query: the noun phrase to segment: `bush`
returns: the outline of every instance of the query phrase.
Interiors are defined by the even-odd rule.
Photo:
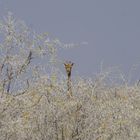
[[[72,88],[72,97],[67,99],[67,79],[56,66],[57,60],[57,47],[61,43],[57,40],[51,40],[48,38],[48,34],[37,35],[36,33],[30,31],[23,22],[15,20],[11,14],[3,21],[1,21],[0,28],[1,38],[2,38],[0,46],[1,49],[0,54],[0,97],[0,139],[3,140],[126,140],[124,139],[133,140],[140,139],[140,93],[140,89],[138,85],[128,86],[127,83],[123,84],[110,84],[110,73],[109,71],[99,74],[96,78],[92,79],[88,78],[86,79],[79,77],[73,77]],[[44,60],[46,60],[47,65],[44,65]]]

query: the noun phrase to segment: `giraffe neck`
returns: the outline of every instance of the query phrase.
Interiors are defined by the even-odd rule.
[[[69,76],[67,82],[67,89],[68,87],[67,91],[68,89],[68,93],[71,97],[72,95],[72,91],[71,78]]]

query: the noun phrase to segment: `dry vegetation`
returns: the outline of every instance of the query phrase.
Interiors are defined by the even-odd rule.
[[[121,84],[112,83],[108,84],[112,81],[113,77],[110,78],[111,73],[109,71],[101,73],[93,79],[86,79],[79,77],[72,77],[72,97],[67,99],[67,78],[57,69],[56,60],[56,49],[59,45],[63,45],[57,40],[49,40],[46,34],[41,35],[31,34],[26,26],[22,23],[13,19],[12,15],[9,15],[0,25],[1,36],[2,38],[0,46],[0,87],[0,140],[140,140],[140,89],[139,85],[128,86],[126,82]],[[40,66],[37,62],[43,63],[42,60],[47,58],[47,66]]]

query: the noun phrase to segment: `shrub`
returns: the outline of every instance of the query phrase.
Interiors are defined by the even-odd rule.
[[[23,22],[15,20],[11,14],[4,20],[0,22],[1,43],[0,44],[0,96],[0,139],[3,140],[122,140],[127,139],[129,140],[140,139],[140,94],[140,89],[138,85],[127,86],[127,83],[123,84],[114,84],[108,83],[113,79],[109,71],[101,73],[93,79],[89,78],[85,79],[80,77],[73,77],[72,82],[72,89],[73,95],[71,98],[67,98],[67,79],[56,66],[57,60],[57,46],[62,45],[58,40],[50,40],[47,33],[40,35],[31,31]],[[44,66],[44,60],[48,64]]]

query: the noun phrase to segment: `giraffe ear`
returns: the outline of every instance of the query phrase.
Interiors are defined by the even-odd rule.
[[[64,66],[67,67],[69,65],[66,63],[64,63]]]

